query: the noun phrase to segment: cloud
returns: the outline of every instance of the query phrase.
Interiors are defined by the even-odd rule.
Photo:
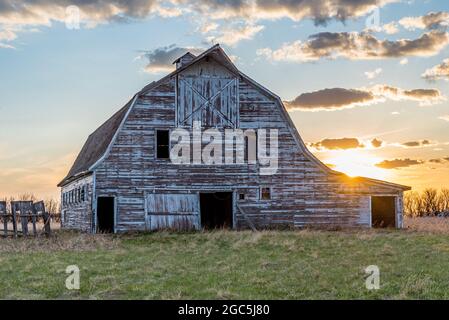
[[[32,26],[45,26],[49,27],[55,22],[64,22],[67,16],[66,9],[70,6],[76,6],[79,10],[81,21],[84,26],[91,28],[103,23],[116,22],[124,22],[147,18],[152,15],[157,15],[163,17],[175,17],[185,14],[198,17],[192,20],[200,20],[203,16],[209,21],[222,20],[224,26],[231,20],[241,20],[245,22],[289,18],[297,21],[305,19],[312,19],[316,25],[323,25],[332,20],[343,21],[360,17],[391,2],[396,2],[400,0],[361,0],[357,1],[339,0],[279,0],[275,1],[261,0],[132,0],[125,1],[121,0],[87,0],[0,0],[0,28],[7,26],[18,26],[22,28]],[[259,26],[254,25],[246,30],[247,34],[256,33],[261,30]],[[201,30],[207,33],[216,29],[213,22]]]
[[[154,50],[145,52],[137,58],[142,58],[147,60],[148,62],[144,69],[147,73],[158,73],[169,72],[174,69],[173,62],[178,58],[188,52],[190,52],[195,55],[201,53],[204,49],[196,48],[187,48],[179,47],[174,44],[169,46],[158,48]]]
[[[15,47],[9,44],[0,42],[0,48],[9,49],[15,49]]]
[[[431,12],[428,14],[423,16],[413,17],[406,17],[401,19],[398,23],[408,30],[423,29],[433,30],[438,29],[446,29],[449,25],[449,12]]]
[[[442,115],[444,116],[440,116],[439,119],[449,122],[449,115]]]
[[[26,0],[22,1],[8,0],[0,0],[0,24],[9,25],[38,25],[51,26],[53,21],[64,22],[67,16],[67,8],[71,6],[75,6],[79,9],[80,17],[83,22],[96,24],[99,23],[115,21],[125,21],[131,19],[141,19],[153,13],[157,13],[160,8],[164,12],[168,9],[161,6],[161,1],[153,0],[131,0],[129,1],[115,0],[108,1],[96,0],[85,1],[81,0],[58,0],[54,1],[46,0]]]
[[[418,165],[423,163],[422,161],[418,160],[414,160],[407,158],[408,159],[403,159],[385,160],[381,162],[376,164],[375,166],[383,169],[396,169],[408,167],[415,165]]]
[[[219,25],[218,23],[211,21],[203,21],[205,22],[201,22],[197,30],[202,33],[204,34],[209,33],[218,29]]]
[[[371,142],[371,145],[375,148],[379,148],[383,145],[383,141],[380,140],[375,138],[375,140],[374,138]]]
[[[395,34],[399,32],[399,30],[398,26],[396,22],[390,22],[392,23],[385,24],[381,26],[377,27],[372,27],[365,29],[365,31],[370,32],[383,32],[390,35]]]
[[[27,0],[20,1],[14,0],[0,0],[0,29],[12,30],[16,39],[18,33],[25,31],[30,28],[41,27],[51,27],[54,22],[64,23],[69,20],[79,19],[80,25],[90,29],[100,24],[115,22],[126,22],[143,19],[152,15],[158,15],[164,17],[170,17],[177,16],[183,13],[182,10],[173,6],[170,1],[150,0],[131,0],[127,1],[119,0],[109,0],[111,1],[97,0]],[[68,9],[74,7],[74,11]]]
[[[317,151],[330,150],[344,150],[362,148],[379,148],[383,146],[384,142],[378,139],[373,139],[370,141],[363,141],[357,138],[350,138],[344,137],[346,138],[339,138],[331,139],[327,138],[317,142],[308,144],[309,147],[313,148]]]
[[[333,150],[343,150],[359,148],[364,148],[364,145],[356,138],[340,138],[338,139],[324,139],[320,141],[315,143],[311,143],[310,146],[318,150],[324,150],[322,149]]]
[[[366,105],[372,103],[376,99],[371,92],[354,89],[332,88],[330,89],[325,89],[309,93],[304,93],[295,98],[293,101],[286,102],[287,109],[297,109],[313,111],[314,110],[334,110],[353,107],[360,105]]]
[[[420,147],[427,146],[431,145],[431,142],[428,140],[423,140],[419,141],[411,141],[400,144],[405,147],[410,148]]]
[[[397,24],[394,22],[390,22],[392,23],[384,24],[382,28],[384,32],[391,35],[394,34],[398,33],[399,31]]]
[[[444,162],[444,159],[430,159],[429,162],[432,163],[440,164]]]
[[[243,40],[249,40],[253,38],[259,32],[264,29],[264,26],[258,25],[247,24],[245,25],[240,25],[236,27],[232,26],[226,27],[224,29],[216,30],[220,33],[217,35],[209,36],[207,39],[209,42],[225,44],[231,46],[235,46],[239,42]]]
[[[400,88],[387,85],[377,85],[369,89],[377,99],[389,99],[395,101],[414,101],[418,102],[422,106],[427,106],[439,103],[448,99],[437,89],[419,89],[405,90]]]
[[[441,64],[437,65],[432,68],[426,70],[422,75],[422,77],[426,79],[431,81],[442,80],[449,81],[449,58],[444,60]]]
[[[335,88],[325,89],[307,93],[303,93],[291,101],[285,101],[286,108],[292,110],[298,109],[305,111],[320,111],[322,110],[331,111],[369,105],[386,101],[387,99],[395,101],[415,101],[422,105],[430,105],[443,101],[447,98],[437,89],[420,89],[406,90],[392,86],[382,85],[377,85],[370,88],[353,89]]]
[[[389,3],[398,2],[398,0],[360,0],[356,1],[340,0],[279,0],[275,1],[265,0],[233,0],[229,1],[217,0],[176,0],[179,4],[188,6],[188,8],[203,15],[208,14],[217,19],[239,18],[259,20],[264,19],[272,19],[289,18],[296,21],[307,19],[313,19],[316,25],[324,25],[332,19],[342,21],[363,16]]]
[[[373,79],[375,78],[383,72],[382,68],[378,68],[372,71],[369,71],[365,72],[365,76],[369,79]]]
[[[305,62],[316,61],[325,58],[330,59],[343,58],[351,60],[370,60],[390,58],[400,58],[408,56],[432,56],[437,54],[449,44],[449,34],[446,32],[430,31],[413,40],[407,39],[393,40],[379,40],[373,35],[367,32],[358,33],[356,32],[324,32],[312,35],[305,42],[299,41],[283,44],[279,49],[275,50],[268,48],[264,48],[257,51],[257,54],[273,61],[300,62]]]

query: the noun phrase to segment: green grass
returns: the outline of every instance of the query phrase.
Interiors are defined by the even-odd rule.
[[[175,234],[166,232],[149,234],[113,236],[90,236],[61,232],[50,240],[42,239],[0,239],[0,298],[25,299],[31,298],[58,299],[304,299],[449,299],[449,235],[404,231],[305,231],[230,232],[222,231],[207,233]],[[364,268],[370,265],[378,265],[381,272],[381,289],[373,291],[366,290]],[[81,271],[81,288],[78,292],[65,289],[66,269],[67,265],[78,265]]]

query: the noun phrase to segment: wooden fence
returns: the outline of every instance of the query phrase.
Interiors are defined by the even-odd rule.
[[[33,203],[32,201],[11,201],[9,213],[6,201],[0,201],[0,232],[1,236],[6,237],[12,236],[16,238],[19,236],[37,236],[43,234],[47,236],[51,235],[51,226],[50,228],[51,215],[45,211],[45,206],[43,201]]]

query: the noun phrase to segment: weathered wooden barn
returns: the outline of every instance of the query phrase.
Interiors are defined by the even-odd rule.
[[[307,149],[279,97],[238,70],[220,46],[216,45],[197,57],[189,53],[176,60],[176,70],[156,82],[151,83],[140,91],[121,109],[89,136],[68,174],[58,185],[62,190],[62,223],[64,228],[77,229],[89,232],[119,232],[152,230],[165,228],[188,229],[227,227],[236,229],[281,226],[301,227],[306,226],[360,226],[371,227],[377,225],[403,227],[403,194],[409,187],[367,178],[352,178],[328,168]],[[171,133],[178,128],[193,131],[196,122],[203,129],[214,128],[222,132],[228,129],[276,129],[278,138],[278,168],[274,174],[260,174],[261,163],[249,160],[247,139],[245,143],[245,162],[232,164],[200,163],[181,164],[170,161]]]

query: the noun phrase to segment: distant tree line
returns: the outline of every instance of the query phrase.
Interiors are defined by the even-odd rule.
[[[429,188],[421,192],[413,192],[413,191],[405,193],[404,198],[404,215],[412,217],[437,216],[442,216],[449,217],[449,189],[445,188],[440,190]]]

